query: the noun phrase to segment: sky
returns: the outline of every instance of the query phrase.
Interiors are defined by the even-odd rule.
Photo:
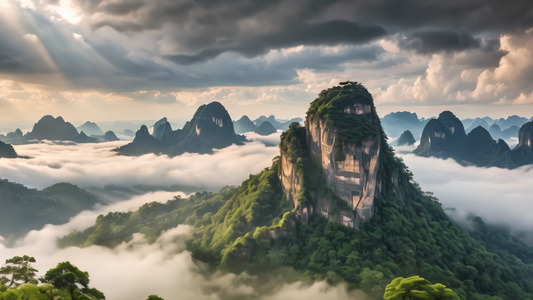
[[[221,101],[235,120],[244,114],[254,117],[273,114],[280,118],[303,116],[309,104],[321,90],[347,80],[362,82],[373,95],[380,114],[401,110],[416,111],[420,116],[431,117],[446,109],[452,110],[461,118],[481,116],[503,117],[513,114],[530,117],[533,113],[533,4],[526,0],[429,1],[425,0],[322,1],[310,0],[238,0],[232,1],[196,0],[1,0],[0,6],[0,119],[3,123],[25,120],[36,121],[45,114],[61,115],[68,121],[98,121],[158,119],[165,116],[174,121],[189,120],[198,106],[213,101]]]

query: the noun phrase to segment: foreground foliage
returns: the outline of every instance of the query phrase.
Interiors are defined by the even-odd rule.
[[[406,278],[400,277],[393,280],[386,288],[384,296],[383,295],[384,300],[459,300],[457,294],[450,289],[440,283],[434,284],[418,276],[411,276],[413,277]]]
[[[39,279],[44,285],[37,286],[38,280],[35,276],[38,271],[30,265],[36,262],[35,258],[25,255],[21,257],[17,256],[6,260],[5,266],[0,269],[1,278],[0,276],[0,299],[11,299],[15,300],[19,299],[42,300],[52,299],[77,300],[100,300],[105,299],[104,294],[95,288],[89,288],[89,274],[80,270],[69,262],[61,262],[56,267],[47,271],[44,277]]]

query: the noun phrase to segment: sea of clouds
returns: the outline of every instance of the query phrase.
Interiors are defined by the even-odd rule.
[[[94,211],[85,211],[74,217],[66,224],[57,226],[49,225],[40,230],[32,231],[12,247],[2,245],[0,236],[0,261],[13,256],[26,254],[35,257],[40,274],[62,261],[69,261],[90,274],[92,286],[102,290],[109,299],[144,299],[151,294],[157,294],[166,299],[352,299],[365,299],[361,291],[348,291],[344,285],[331,286],[324,282],[306,283],[299,281],[286,282],[282,277],[257,285],[258,279],[244,274],[223,274],[212,270],[204,264],[194,261],[182,242],[191,230],[184,225],[165,232],[155,243],[150,244],[139,234],[131,241],[110,249],[97,246],[60,249],[56,246],[56,239],[74,230],[82,230],[92,225],[98,215],[113,211],[131,211],[150,201],[166,202],[176,195],[186,197],[185,193],[174,191],[157,191],[131,197],[127,200],[96,207]],[[28,159],[0,159],[0,172],[2,178],[36,188],[42,188],[64,180],[85,187],[104,187],[109,184],[131,186],[142,184],[158,186],[189,185],[202,189],[216,190],[226,185],[237,185],[249,176],[269,166],[279,151],[277,147],[264,144],[276,145],[280,133],[267,137],[253,136],[256,140],[241,146],[233,146],[207,154],[186,154],[172,158],[150,154],[137,157],[118,156],[110,150],[125,142],[61,145],[50,143],[16,146],[18,154],[32,157]],[[418,157],[408,153],[411,148],[396,148],[399,154],[413,173],[423,190],[433,192],[446,207],[455,207],[460,211],[473,212],[489,223],[506,225],[513,229],[533,232],[533,183],[533,165],[512,170],[493,168],[463,167],[452,160]]]

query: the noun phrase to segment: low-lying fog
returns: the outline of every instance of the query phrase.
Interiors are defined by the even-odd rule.
[[[214,151],[214,154],[194,154],[188,153],[171,158],[165,155],[158,156],[150,153],[139,157],[121,156],[110,150],[127,143],[123,141],[102,143],[60,145],[49,142],[45,143],[15,146],[17,153],[22,156],[28,156],[30,159],[0,159],[0,173],[2,178],[23,184],[29,187],[41,189],[58,182],[66,181],[84,187],[104,187],[110,185],[130,186],[147,185],[164,187],[175,186],[193,186],[201,190],[217,190],[226,185],[237,185],[250,174],[254,174],[271,165],[273,158],[280,153],[276,145],[267,148],[262,141],[271,143],[272,140],[279,140],[279,134],[274,134],[259,140],[247,143],[242,146],[233,145],[224,149]]]

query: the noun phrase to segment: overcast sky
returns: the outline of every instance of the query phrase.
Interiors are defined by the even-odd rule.
[[[345,80],[360,81],[373,93],[380,115],[399,110],[417,111],[421,116],[433,116],[445,109],[453,110],[460,118],[484,115],[499,117],[515,114],[532,117],[533,111],[533,4],[526,0],[459,0],[439,1],[417,0],[328,1],[306,0],[195,0],[1,0],[0,7],[0,121],[36,120],[45,114],[60,115],[71,121],[101,121],[133,119],[156,119],[165,116],[173,120],[189,120],[197,106],[216,100],[223,103],[235,120],[245,113],[254,118],[265,113],[282,117],[303,116],[309,104],[321,90]]]

